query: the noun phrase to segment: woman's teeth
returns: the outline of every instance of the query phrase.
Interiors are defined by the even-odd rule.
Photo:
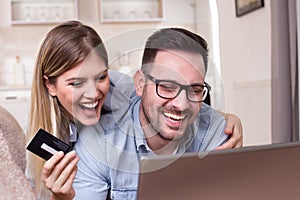
[[[91,103],[82,103],[81,105],[84,107],[89,109],[94,108],[98,105],[98,100],[97,102]]]

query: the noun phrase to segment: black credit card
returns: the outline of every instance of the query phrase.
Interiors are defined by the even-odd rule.
[[[72,150],[72,147],[66,143],[52,135],[46,131],[42,129],[39,129],[36,134],[28,145],[26,149],[46,160],[51,159],[52,155],[59,151],[63,151],[65,154]]]

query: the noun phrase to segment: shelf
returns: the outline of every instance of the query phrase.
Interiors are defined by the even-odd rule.
[[[1,85],[0,87],[0,91],[12,91],[19,90],[17,91],[21,90],[25,90],[28,91],[26,90],[30,91],[31,87],[27,85],[20,86],[14,85]]]
[[[145,22],[159,22],[163,21],[164,17],[164,0],[99,0],[100,22],[105,23],[124,23]]]
[[[160,22],[163,20],[160,18],[150,18],[152,19],[146,18],[140,18],[136,19],[102,19],[101,21],[104,23],[131,23],[146,22]]]
[[[35,24],[52,24],[59,23],[64,21],[73,19],[77,19],[77,0],[60,0],[62,1],[55,0],[49,1],[51,0],[11,0],[11,25],[19,25],[26,24],[30,25]]]

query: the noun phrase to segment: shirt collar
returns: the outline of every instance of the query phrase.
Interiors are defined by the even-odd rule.
[[[140,112],[139,114],[140,106],[140,98],[133,98],[132,100],[137,102],[133,103],[133,107],[132,116],[134,124],[134,132],[135,136],[136,148],[137,152],[142,153],[148,153],[153,152],[147,144],[147,142],[142,129],[140,121]]]
[[[77,129],[75,125],[72,123],[69,124],[70,134],[70,142],[76,142],[77,140],[77,136],[78,132],[77,134]]]

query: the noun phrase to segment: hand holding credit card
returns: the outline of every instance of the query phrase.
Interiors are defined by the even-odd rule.
[[[42,129],[39,129],[36,134],[28,145],[26,149],[46,160],[51,159],[52,155],[59,151],[63,151],[65,154],[72,150],[72,147],[61,140],[52,135],[46,131]]]

